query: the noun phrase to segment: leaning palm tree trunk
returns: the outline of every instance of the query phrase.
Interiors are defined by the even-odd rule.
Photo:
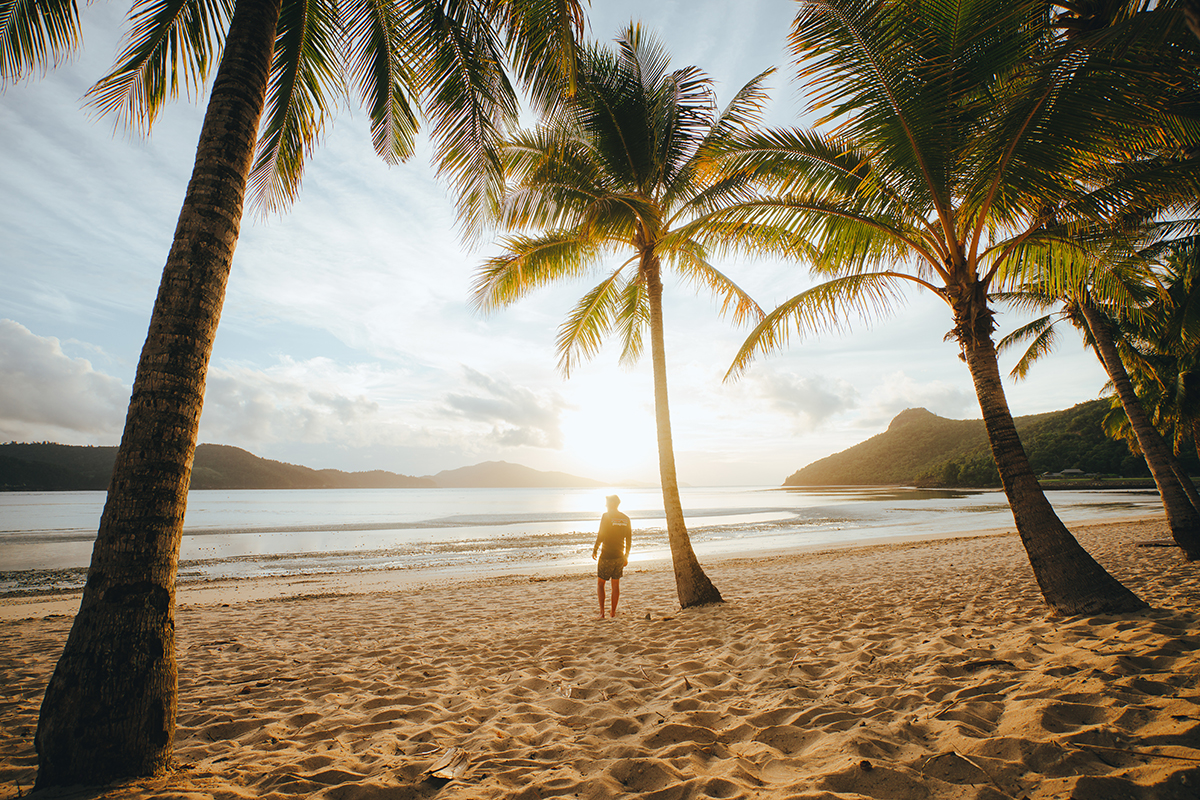
[[[1069,615],[1132,611],[1145,607],[1144,603],[1114,578],[1083,549],[1057,516],[1036,479],[1016,430],[1004,393],[996,354],[991,337],[992,313],[983,299],[983,284],[975,284],[976,291],[967,290],[968,297],[954,303],[955,331],[973,381],[994,459],[1020,535],[1036,579],[1047,603],[1058,613]]]
[[[138,367],[124,432],[110,483],[81,605],[43,701],[35,740],[39,761],[37,788],[78,783],[99,784],[116,778],[162,772],[169,764],[177,710],[174,603],[178,554],[208,366],[241,220],[242,204],[264,105],[281,0],[238,0],[202,129],[195,162]]]
[[[650,314],[650,328],[661,487],[678,597],[681,608],[705,604],[722,602],[721,594],[706,575],[695,556],[686,528],[678,487],[675,464],[669,412],[662,303],[662,284],[657,262],[651,257],[645,257],[641,269],[647,286]]]
[[[1169,447],[1150,421],[1136,394],[1116,347],[1109,323],[1100,312],[1088,303],[1080,303],[1079,307],[1091,333],[1100,360],[1111,379],[1160,493],[1173,539],[1184,552],[1188,561],[1200,560],[1200,514],[1186,492],[1179,476],[1171,464],[1174,459]]]

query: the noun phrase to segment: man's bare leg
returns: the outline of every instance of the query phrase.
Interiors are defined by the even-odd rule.
[[[615,618],[617,615],[617,608],[620,592],[620,578],[612,578],[612,585],[611,617]],[[603,599],[600,604],[603,606]]]
[[[599,611],[597,619],[603,619],[605,616],[605,596],[606,592],[605,585],[605,580],[601,578],[597,578],[597,592],[599,604]],[[614,582],[614,592],[616,591]]]

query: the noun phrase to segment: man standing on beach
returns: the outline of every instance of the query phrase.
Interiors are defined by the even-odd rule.
[[[599,530],[593,549],[592,557],[596,559],[599,551],[597,566],[597,592],[599,603],[598,620],[605,617],[606,580],[612,580],[611,617],[616,618],[620,589],[620,582],[624,567],[627,563],[632,541],[630,517],[617,510],[621,499],[616,495],[611,495],[606,497],[607,511],[602,516]]]

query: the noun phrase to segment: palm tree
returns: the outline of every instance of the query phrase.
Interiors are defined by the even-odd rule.
[[[206,375],[248,187],[265,210],[286,206],[298,188],[304,161],[328,120],[331,98],[355,87],[368,109],[376,150],[390,162],[411,156],[420,111],[431,118],[440,168],[474,209],[494,201],[500,178],[492,143],[517,116],[517,95],[500,65],[510,63],[533,99],[550,108],[560,87],[570,84],[582,11],[577,0],[477,0],[470,2],[343,0],[138,0],[131,12],[128,44],[115,69],[91,90],[92,103],[130,125],[147,127],[181,82],[198,89],[219,57],[192,173],[134,381],[132,397],[80,608],[44,699],[35,740],[39,758],[38,786],[105,782],[120,777],[156,773],[169,765],[177,704],[174,607],[176,567]],[[0,0],[0,79],[7,83],[56,61],[77,46],[79,25],[74,0]]]
[[[1005,297],[1012,302],[1028,307],[1062,306],[1060,312],[1038,318],[1000,340],[1000,351],[1027,340],[1030,344],[1010,374],[1023,379],[1034,361],[1052,351],[1056,336],[1056,321],[1065,319],[1078,327],[1104,367],[1160,493],[1173,538],[1190,562],[1200,557],[1200,497],[1143,407],[1120,351],[1132,352],[1114,314],[1155,327],[1160,316],[1151,308],[1160,278],[1146,269],[1140,253],[1127,250],[1113,240],[1095,248],[1087,248],[1071,240],[1052,250],[1066,250],[1076,258],[1060,259],[1037,280],[1024,285],[1021,291]]]
[[[1163,242],[1157,248],[1155,280],[1159,290],[1138,314],[1118,317],[1112,320],[1121,361],[1135,392],[1158,431],[1171,446],[1167,449],[1177,456],[1189,439],[1200,449],[1200,438],[1196,435],[1200,426],[1200,287],[1197,236]],[[1110,416],[1110,427],[1132,437],[1133,433],[1128,417],[1122,409]],[[1185,477],[1182,482],[1195,506],[1200,509],[1200,495]]]
[[[1054,31],[1047,4],[1026,0],[1010,3],[895,0],[811,0],[803,3],[791,35],[792,49],[827,123],[838,123],[836,135],[788,129],[748,136],[731,158],[774,182],[773,195],[729,214],[730,226],[769,220],[810,237],[821,254],[813,270],[832,279],[786,301],[753,330],[729,372],[738,375],[756,354],[783,347],[790,332],[845,326],[848,314],[888,313],[908,285],[916,285],[944,301],[954,317],[952,332],[973,380],[993,454],[1024,546],[1045,599],[1056,612],[1071,614],[1132,610],[1144,605],[1081,548],[1046,500],[1018,438],[1004,393],[992,336],[995,324],[988,294],[1017,273],[1024,249],[1043,237],[1047,221],[1079,199],[1078,175],[1086,168],[1166,133],[1165,115],[1138,99],[1150,96],[1157,74],[1124,72],[1114,58],[1094,59],[1085,47],[1065,43]]]
[[[697,562],[687,532],[678,490],[668,403],[662,298],[664,268],[672,268],[686,280],[716,294],[738,322],[762,312],[748,296],[710,263],[714,252],[788,250],[791,237],[769,225],[746,226],[730,237],[711,228],[724,207],[748,195],[747,172],[722,168],[715,157],[734,135],[751,130],[759,119],[766,72],[747,83],[723,111],[716,110],[710,79],[694,67],[670,71],[668,54],[635,24],[620,33],[615,54],[594,44],[581,57],[576,95],[537,129],[513,137],[502,150],[510,187],[495,222],[505,230],[534,232],[503,238],[503,253],[481,265],[472,288],[475,305],[484,311],[511,304],[541,286],[603,269],[603,279],[583,296],[558,331],[559,369],[567,376],[580,359],[595,355],[607,334],[616,333],[623,346],[622,361],[629,363],[639,357],[648,326],[653,369],[660,477],[679,602],[684,607],[720,601],[721,596]],[[605,257],[617,258],[615,266],[605,265]]]
[[[1146,323],[1130,331],[1138,345],[1130,348],[1131,376],[1140,396],[1149,401],[1156,421],[1165,433],[1170,432],[1176,454],[1189,437],[1200,456],[1200,392],[1200,236],[1193,235],[1166,243],[1160,259],[1162,269],[1159,278],[1163,288],[1142,319]],[[1193,501],[1200,507],[1200,497]]]

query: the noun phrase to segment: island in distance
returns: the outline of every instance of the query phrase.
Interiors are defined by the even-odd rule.
[[[787,477],[785,487],[849,485],[985,488],[1000,486],[1000,478],[993,462],[982,419],[954,420],[940,417],[923,408],[910,408],[893,418],[886,431],[854,446],[810,464]],[[1014,421],[1034,472],[1051,488],[1056,484],[1070,488],[1063,475],[1077,477],[1072,483],[1102,484],[1109,487],[1153,486],[1145,460],[1124,442],[1107,437],[1102,422],[1111,409],[1110,401],[1102,399],[1079,404],[1069,409],[1018,417]],[[1183,467],[1192,475],[1200,473],[1200,463],[1194,450],[1179,455]]]
[[[316,469],[261,458],[243,449],[227,445],[202,444],[197,447],[191,483],[192,489],[311,489],[356,488],[587,488],[608,486],[603,482],[559,472],[544,472],[520,465],[501,461],[444,471],[432,476],[414,477],[381,470],[351,472],[329,469]],[[0,491],[106,491],[118,448],[63,445],[52,443],[16,443],[0,444]]]

